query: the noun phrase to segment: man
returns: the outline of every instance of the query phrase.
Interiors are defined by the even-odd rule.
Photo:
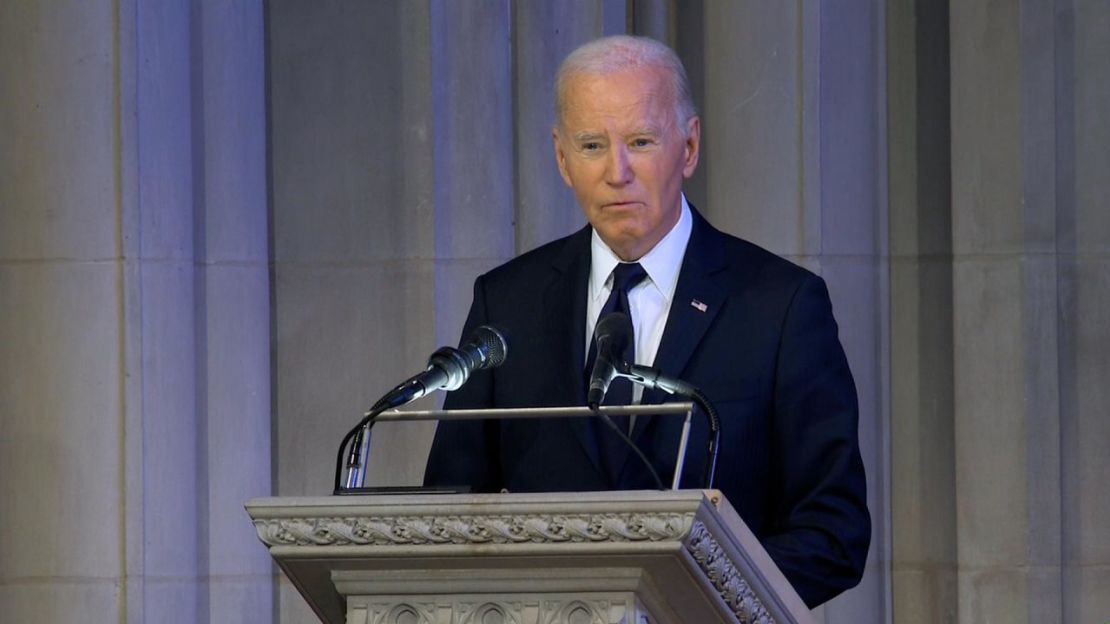
[[[870,536],[863,469],[858,447],[856,394],[822,279],[745,241],[718,232],[688,205],[680,189],[699,163],[700,130],[681,63],[670,49],[652,40],[620,36],[593,41],[573,52],[562,64],[556,82],[555,156],[562,177],[573,190],[590,225],[575,234],[533,250],[478,278],[464,336],[479,324],[492,324],[510,335],[511,351],[502,368],[476,373],[462,389],[448,396],[445,408],[583,405],[592,331],[600,314],[615,307],[629,312],[634,324],[634,359],[698,386],[720,411],[723,438],[716,482],[811,608],[855,585],[861,576]],[[569,491],[654,488],[654,483],[634,456],[613,463],[610,435],[590,419],[441,422],[424,477],[428,484],[472,486],[476,491]],[[636,420],[631,435],[661,475],[673,471],[681,418],[645,417]],[[697,487],[704,456],[705,424],[696,422],[682,479],[687,487]],[[661,403],[666,397],[655,390],[638,397],[644,403]]]

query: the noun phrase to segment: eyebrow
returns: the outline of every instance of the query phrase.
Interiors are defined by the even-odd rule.
[[[644,126],[635,129],[623,135],[622,138],[627,138],[646,135],[657,136],[663,133],[663,129],[656,126]],[[603,132],[589,131],[581,131],[573,134],[573,139],[577,142],[605,139],[607,135]]]
[[[604,138],[604,134],[602,133],[591,131],[581,131],[573,134],[573,139],[578,142],[593,140]]]

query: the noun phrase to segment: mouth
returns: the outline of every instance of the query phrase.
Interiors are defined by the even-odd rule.
[[[617,202],[610,202],[602,205],[602,209],[624,209],[636,207],[642,204],[642,202],[634,201],[619,201]]]

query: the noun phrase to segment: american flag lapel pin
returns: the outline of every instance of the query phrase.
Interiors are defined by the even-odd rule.
[[[703,313],[707,311],[708,306],[704,303],[697,299],[693,299],[690,304],[694,308]]]

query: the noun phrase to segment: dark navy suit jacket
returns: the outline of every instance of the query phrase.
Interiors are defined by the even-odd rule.
[[[720,412],[722,440],[716,486],[724,493],[807,604],[814,607],[859,582],[870,540],[865,479],[858,444],[856,394],[823,279],[754,245],[715,230],[695,210],[693,229],[654,366],[699,387]],[[475,373],[465,386],[447,396],[445,409],[584,405],[585,315],[591,232],[588,228],[527,253],[478,278],[463,337],[480,324],[491,324],[508,334],[509,356],[501,368]],[[428,485],[469,485],[476,491],[585,491],[611,489],[653,489],[654,483],[633,454],[626,462],[618,484],[610,483],[600,465],[593,426],[589,419],[441,422],[435,437],[425,477]],[[674,471],[681,417],[660,416],[639,418],[632,436],[665,479]],[[684,487],[700,487],[707,428],[699,418],[694,423],[682,481]],[[665,402],[666,394],[647,390],[642,403]]]

